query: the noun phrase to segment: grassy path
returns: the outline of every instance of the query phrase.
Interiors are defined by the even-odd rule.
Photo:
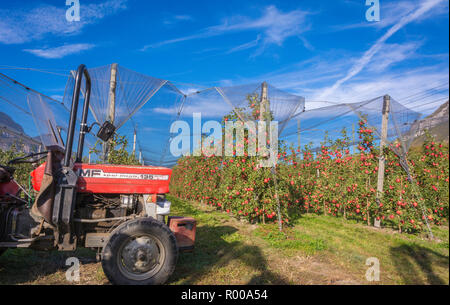
[[[390,230],[378,230],[356,223],[347,222],[337,218],[313,215],[307,215],[295,221],[291,227],[280,233],[274,225],[253,225],[239,221],[224,213],[174,198],[169,198],[172,202],[172,215],[192,216],[198,220],[196,247],[194,252],[181,254],[175,272],[167,284],[345,284],[372,284],[365,279],[367,257],[378,257],[381,271],[379,284],[449,284],[449,255],[448,228],[435,229],[435,233],[440,241],[429,241],[422,237],[396,233]],[[0,284],[68,284],[65,280],[65,257],[76,256],[82,260],[81,275],[81,284],[108,284],[100,265],[94,261],[95,255],[92,251],[81,249],[75,253],[39,252],[23,249],[7,251],[0,259]]]

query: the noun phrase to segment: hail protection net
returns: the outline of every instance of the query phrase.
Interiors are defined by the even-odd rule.
[[[223,126],[225,116],[232,115],[235,120],[254,121],[262,119],[261,112],[269,113],[270,120],[278,122],[279,139],[288,146],[319,151],[322,146],[336,145],[337,141],[354,153],[363,140],[358,137],[362,120],[365,127],[372,132],[376,143],[383,137],[383,116],[386,121],[386,142],[398,155],[403,156],[408,150],[412,141],[424,130],[420,114],[404,106],[391,97],[387,109],[385,97],[380,97],[360,102],[346,102],[334,105],[315,103],[308,103],[305,110],[305,98],[285,92],[265,83],[202,89],[185,88],[184,93],[171,82],[141,74],[117,65],[110,65],[101,67],[88,69],[92,82],[88,121],[89,127],[95,122],[101,125],[107,120],[113,121],[119,135],[125,136],[127,143],[126,149],[133,154],[142,164],[168,166],[175,165],[179,157],[200,149],[202,138],[211,132],[204,124],[209,121],[216,121]],[[6,76],[0,74],[0,100],[2,116],[14,114],[14,120],[20,124],[13,123],[0,125],[2,132],[7,129],[10,136],[28,145],[29,150],[38,150],[40,145],[62,145],[67,136],[67,128],[74,87],[74,72],[68,78],[62,103],[47,97],[18,84]],[[87,135],[84,156],[97,152],[91,161],[101,161],[104,144],[94,136],[99,127],[94,127],[91,133]],[[84,102],[85,84],[83,80],[77,120],[74,148],[76,145],[82,106]],[[183,137],[184,147],[177,146],[173,139]],[[180,137],[181,127],[173,124],[181,120],[186,128]],[[195,118],[199,119],[199,126],[195,126]]]
[[[240,118],[247,120],[254,120],[259,117],[260,113],[264,111],[261,107],[263,106],[262,99],[265,95],[267,99],[268,109],[271,115],[270,119],[279,122],[279,132],[282,132],[283,128],[290,119],[296,114],[304,111],[305,101],[303,97],[298,96],[284,92],[268,84],[266,86],[266,90],[264,90],[265,84],[254,84],[252,85],[247,85],[227,87],[217,87],[216,90],[220,93],[224,100],[234,108]]]
[[[1,143],[1,149],[6,149],[12,145],[25,153],[36,152],[40,150],[44,150],[46,146],[50,146],[54,145],[62,147],[64,146],[62,139],[65,139],[65,135],[69,114],[69,109],[62,103],[28,88],[5,75],[0,74],[0,115],[2,119],[0,123]]]
[[[88,70],[92,81],[90,103],[91,114],[97,123],[102,124],[106,121],[114,122],[114,124],[118,129],[160,90],[167,81],[144,75],[125,68],[121,66],[113,64],[96,68],[92,68]],[[73,70],[65,90],[73,87],[75,73]],[[65,104],[71,100],[65,98]],[[84,85],[81,90],[85,92]]]
[[[149,115],[148,107],[144,107],[149,101],[156,102],[166,98],[169,105],[171,100],[167,93],[174,91],[166,81],[141,74],[130,70],[118,65],[113,64],[100,67],[88,69],[91,79],[90,111],[88,118],[89,125],[95,122],[101,125],[106,121],[113,123],[121,136],[125,136],[128,143],[126,148],[144,163],[144,148],[152,152],[152,148],[145,147],[146,137],[160,137],[160,133],[153,134],[157,128],[151,126],[157,125],[156,120],[160,117]],[[97,161],[104,158],[104,145],[90,134],[87,138],[89,151],[97,153],[91,161]],[[66,86],[64,98],[64,104],[68,106],[71,104],[76,73],[72,71]],[[155,163],[159,159],[152,155],[149,163]],[[86,89],[83,82],[81,90],[84,98]],[[80,120],[81,113],[77,113]]]
[[[328,147],[338,144],[349,148],[354,153],[360,145],[362,140],[358,134],[367,131],[373,134],[375,142],[379,142],[383,138],[385,143],[389,144],[395,153],[402,157],[407,152],[413,139],[417,136],[418,124],[421,114],[416,112],[401,105],[392,98],[378,97],[373,99],[361,102],[324,106],[315,108],[295,115],[290,119],[280,137],[286,144],[302,149],[306,148],[316,152],[321,150],[323,146]],[[383,116],[385,121],[385,133],[383,133]]]
[[[181,110],[185,101],[184,95],[179,92],[177,88],[167,81],[150,100],[146,103],[119,129],[118,133],[122,135],[126,135],[129,140],[130,147],[130,151],[134,149],[136,158],[146,165],[171,166],[175,164],[177,158],[173,157],[170,152],[170,125],[180,117]],[[134,141],[134,135],[136,135],[136,141]]]
[[[270,85],[255,84],[229,87],[213,87],[202,90],[188,89],[186,95],[171,82],[144,75],[119,66],[109,65],[88,70],[92,81],[89,122],[96,122],[101,125],[106,121],[112,121],[117,128],[117,133],[127,138],[127,150],[132,153],[141,164],[150,165],[166,166],[170,167],[176,164],[179,157],[192,153],[201,149],[202,137],[210,133],[210,129],[205,128],[203,123],[213,120],[222,124],[225,116],[235,114],[236,120],[250,121],[260,120],[258,113],[261,109],[262,95],[266,97],[272,120],[278,121],[280,126],[284,127],[292,116],[304,110],[304,98],[283,92]],[[67,83],[64,104],[69,107],[73,93],[74,73],[72,73]],[[173,141],[178,136],[183,138],[183,145],[179,145]],[[103,150],[98,140],[93,146],[97,150]],[[181,130],[179,125],[173,124],[177,121],[182,121],[185,128]],[[82,87],[83,95],[86,89]]]
[[[64,149],[64,143],[62,137],[63,131],[67,132],[67,127],[62,119],[68,113],[63,109],[55,109],[52,111],[46,98],[40,95],[33,94],[29,94],[27,98],[28,106],[32,115],[34,122],[42,143],[46,147],[59,147],[60,149]],[[58,117],[59,122],[55,121]]]

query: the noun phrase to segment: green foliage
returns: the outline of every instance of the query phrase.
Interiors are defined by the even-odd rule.
[[[15,169],[14,177],[17,182],[26,188],[29,186],[30,173],[33,169],[32,164],[18,164],[13,166]],[[10,160],[27,155],[20,151],[20,146],[16,148],[16,145],[12,145],[8,150],[0,150],[0,165],[7,165]]]
[[[139,162],[133,154],[128,152],[127,149],[128,145],[128,141],[125,136],[119,135],[115,133],[108,143],[108,151],[107,158],[105,163],[109,164],[128,165],[139,165]],[[103,154],[102,150],[97,148],[102,141],[98,140],[92,149],[91,148],[89,153],[97,155],[97,160],[103,160]],[[85,157],[84,159],[85,163],[86,161]]]

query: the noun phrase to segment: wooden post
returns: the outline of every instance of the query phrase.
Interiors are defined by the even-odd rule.
[[[297,121],[297,126],[298,148],[299,152],[298,159],[301,159],[301,125],[300,118],[298,118]]]
[[[117,76],[117,65],[118,64],[114,63],[111,65],[110,78],[109,103],[109,107],[107,120],[112,124],[114,125],[115,117],[116,94]],[[103,157],[106,162],[107,158],[107,157],[109,149],[109,143],[104,143],[103,145],[104,155]]]
[[[261,87],[261,96],[260,109],[260,113],[259,120],[264,120],[264,114],[270,111],[269,105],[268,94],[268,86],[266,82],[263,82]]]
[[[270,103],[268,97],[268,84],[265,82],[263,82],[261,87],[260,115],[259,120],[266,120],[268,130],[267,134],[270,135],[270,116],[265,114],[270,113]],[[277,188],[278,181],[277,183],[276,165],[271,170],[273,176],[275,188],[275,194],[277,205],[278,222],[279,226],[279,230],[282,231],[282,227],[281,210]],[[265,216],[263,212],[263,223],[265,223]]]
[[[269,102],[268,99],[268,87],[266,82],[261,83],[261,94],[260,107],[260,111],[259,120],[261,121],[265,120],[267,124],[267,117],[265,117],[265,115],[267,111],[267,106]],[[263,224],[265,224],[265,216],[264,211],[262,215]],[[270,132],[267,132],[267,125],[266,127],[266,133],[269,137]],[[264,205],[263,206],[263,210],[265,210]],[[267,142],[267,137],[266,140]]]
[[[355,123],[352,123],[352,149],[354,155],[355,153],[355,145],[356,147],[355,138]]]
[[[111,66],[110,82],[109,99],[109,118],[110,123],[114,124],[115,118],[115,114],[116,94],[117,74],[117,64],[113,63]]]
[[[382,120],[382,126],[380,144],[380,149],[378,170],[377,189],[376,200],[378,205],[380,205],[383,194],[383,190],[385,171],[385,163],[384,148],[387,142],[388,128],[388,124],[390,108],[390,95],[385,95],[383,99]],[[374,227],[380,227],[380,220],[374,219]]]

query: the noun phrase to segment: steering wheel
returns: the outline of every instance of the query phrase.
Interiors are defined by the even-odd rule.
[[[34,163],[45,158],[48,152],[46,150],[45,152],[33,153],[26,155],[25,156],[16,158],[9,161],[8,164],[19,164],[30,163]],[[33,158],[36,157],[38,158]],[[34,159],[29,159],[32,158]]]

